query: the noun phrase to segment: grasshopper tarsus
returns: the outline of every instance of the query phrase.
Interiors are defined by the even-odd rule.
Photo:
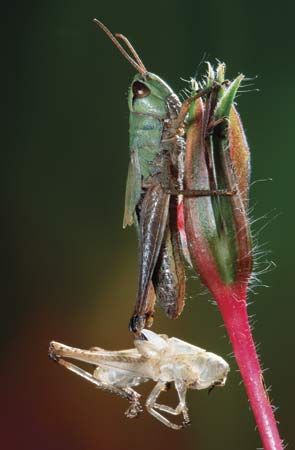
[[[126,417],[131,419],[136,418],[140,417],[139,416],[143,411],[143,409],[139,402],[138,401],[136,402],[132,402],[128,409],[125,411],[125,415]]]
[[[219,125],[227,121],[227,118],[225,117],[221,117],[221,118],[216,120],[212,120],[208,125],[208,128],[207,129],[209,133],[215,128]]]
[[[55,351],[54,346],[51,342],[48,350],[48,357],[55,362],[58,362],[59,360],[59,356],[57,356]]]
[[[185,428],[191,425],[191,420],[189,419],[187,420],[182,423],[182,427]]]
[[[145,336],[141,333],[141,330],[145,328],[147,326],[151,326],[152,322],[152,316],[147,313],[146,314],[140,315],[133,315],[130,320],[129,325],[129,330],[135,334],[138,339],[146,340]]]

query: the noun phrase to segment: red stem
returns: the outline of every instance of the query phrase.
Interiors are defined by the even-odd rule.
[[[262,373],[251,331],[248,318],[246,300],[246,289],[241,290],[230,288],[225,288],[216,292],[215,300],[216,299],[228,333],[230,340],[232,344],[235,357],[240,370],[254,415],[263,445],[265,450],[283,450],[283,445],[278,430],[272,407],[264,386]]]

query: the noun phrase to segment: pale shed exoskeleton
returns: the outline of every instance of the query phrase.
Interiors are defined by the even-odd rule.
[[[180,429],[189,423],[188,409],[186,403],[186,395],[187,389],[203,389],[225,385],[229,367],[225,360],[219,356],[176,338],[169,338],[165,335],[159,335],[149,330],[144,329],[140,338],[136,338],[134,342],[135,348],[121,351],[109,351],[96,347],[89,350],[83,350],[52,341],[49,348],[49,356],[68,369],[84,378],[100,388],[127,399],[131,403],[125,414],[130,418],[137,417],[142,410],[139,399],[140,395],[132,388],[150,380],[155,381],[156,384],[146,401],[146,410],[167,426],[176,430]],[[179,403],[176,409],[156,402],[161,392],[166,390],[168,385],[173,382],[179,398]],[[92,374],[67,361],[63,358],[79,360],[97,366]],[[161,412],[173,415],[183,415],[183,423],[179,425],[173,423],[164,416]]]

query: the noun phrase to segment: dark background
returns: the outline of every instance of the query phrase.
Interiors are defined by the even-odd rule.
[[[135,71],[90,20],[97,16],[113,30],[126,34],[135,45],[148,69],[163,77],[177,93],[184,85],[180,77],[188,78],[194,74],[205,51],[208,59],[218,58],[227,63],[229,78],[240,72],[259,78],[254,82],[261,92],[245,93],[239,100],[239,107],[252,151],[253,181],[273,177],[273,182],[256,183],[251,190],[252,218],[257,221],[252,226],[265,253],[257,270],[263,272],[268,260],[274,260],[278,267],[260,276],[262,284],[270,285],[268,289],[256,286],[249,297],[251,314],[255,315],[254,333],[264,367],[270,369],[265,374],[277,412],[281,433],[291,447],[294,439],[294,293],[294,144],[294,7],[291,2],[213,1],[96,1],[29,1],[2,5],[3,30],[1,62],[3,112],[1,179],[2,184],[1,301],[1,444],[4,449],[42,450],[149,449],[247,450],[261,447],[245,394],[218,311],[191,272],[189,278],[187,306],[180,320],[171,322],[159,311],[154,329],[189,341],[223,356],[232,364],[227,386],[212,393],[191,391],[188,397],[193,425],[180,433],[167,429],[146,413],[137,420],[127,420],[123,414],[126,407],[124,401],[97,390],[46,359],[48,342],[53,339],[78,347],[100,346],[111,350],[133,346],[127,327],[135,296],[137,269],[136,235],[133,229],[122,230],[123,203],[128,157],[128,113],[125,95]],[[147,392],[153,386],[149,383],[142,391]]]

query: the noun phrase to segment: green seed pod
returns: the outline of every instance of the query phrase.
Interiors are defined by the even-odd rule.
[[[231,192],[232,196],[184,197],[185,228],[191,260],[196,270],[215,297],[217,292],[225,286],[237,287],[246,284],[251,275],[252,265],[250,230],[246,211],[247,207],[249,180],[249,151],[239,116],[233,103],[236,93],[243,78],[242,74],[232,82],[222,85],[218,82],[223,81],[224,64],[217,67],[216,79],[212,81],[212,68],[209,69],[207,85],[212,84],[212,90],[206,98],[196,100],[191,107],[188,119],[185,165],[185,188],[189,190],[200,189],[207,189],[212,191],[223,190]]]

